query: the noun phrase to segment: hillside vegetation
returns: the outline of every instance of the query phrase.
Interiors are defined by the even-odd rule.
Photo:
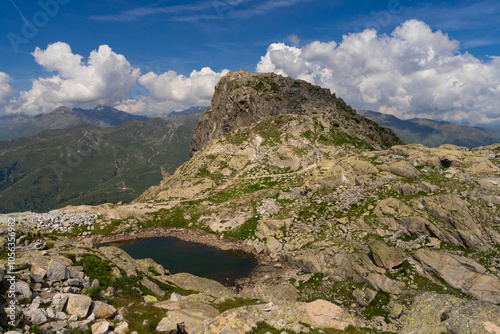
[[[159,119],[151,119],[147,121],[130,121],[119,126],[105,128],[89,125],[80,125],[68,129],[46,130],[34,136],[0,143],[0,212],[7,212],[31,210],[39,212],[69,205],[89,204],[95,205],[107,202],[129,202],[149,187],[161,181],[164,176],[175,171],[177,167],[189,158],[188,152],[189,142],[199,115],[193,115],[176,122],[171,122]]]

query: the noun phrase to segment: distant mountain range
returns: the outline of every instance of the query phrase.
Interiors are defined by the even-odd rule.
[[[189,145],[199,118],[207,107],[193,107],[184,111],[157,115],[134,115],[109,107],[99,106],[91,110],[75,108],[60,107],[50,113],[31,116],[21,114],[0,116],[0,139],[9,139],[9,141],[0,141],[0,212],[25,211],[46,211],[67,205],[96,204],[107,202],[131,201],[149,187],[160,182],[164,176],[175,171],[177,167],[189,159]],[[433,147],[448,143],[468,147],[482,146],[500,142],[500,129],[475,128],[446,122],[423,119],[402,120],[394,116],[371,111],[358,111],[357,113],[391,129],[406,143],[419,143]]]
[[[0,116],[0,140],[9,140],[22,137],[27,137],[38,133],[43,130],[52,129],[63,129],[82,124],[89,124],[101,127],[117,126],[131,120],[146,121],[150,117],[139,115],[133,115],[110,107],[98,106],[91,110],[87,110],[79,108],[72,109],[62,106],[49,113],[45,113],[34,116],[19,114]]]
[[[46,211],[67,205],[96,204],[107,202],[131,201],[149,187],[160,182],[164,176],[174,172],[178,166],[189,159],[189,146],[193,131],[201,114],[197,113],[177,114],[171,117],[167,116],[163,119],[132,115],[109,107],[98,107],[92,110],[74,109],[60,107],[53,112],[33,117],[21,115],[4,116],[3,120],[9,119],[17,121],[17,127],[12,128],[25,134],[47,127],[58,126],[62,129],[45,129],[35,135],[0,142],[0,212],[27,211]]]
[[[167,113],[157,114],[143,114],[151,118],[159,118],[166,119],[170,120],[179,119],[183,117],[195,114],[201,114],[210,107],[207,106],[203,107],[195,106],[193,106],[185,110]]]
[[[465,126],[443,121],[415,118],[406,120],[402,120],[392,115],[384,114],[379,112],[363,110],[358,110],[357,113],[376,122],[381,125],[390,128],[407,144],[418,143],[430,147],[436,147],[445,144],[450,144],[472,148],[480,146],[484,146],[500,142],[500,129],[496,128],[485,128]]]

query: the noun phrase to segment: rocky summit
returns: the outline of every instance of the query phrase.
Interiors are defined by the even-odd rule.
[[[191,143],[191,153],[197,152],[212,140],[220,138],[224,135],[277,115],[297,115],[300,119],[315,120],[323,125],[325,139],[332,136],[332,132],[337,136],[342,136],[346,139],[352,136],[367,147],[374,147],[378,149],[391,146],[395,144],[403,144],[392,131],[356,114],[354,110],[329,90],[300,80],[296,80],[271,73],[259,74],[252,74],[242,71],[227,74],[220,80],[216,87],[211,106],[201,117],[195,130]]]
[[[16,307],[18,325],[28,333],[34,328],[45,333],[128,333],[387,333],[500,333],[500,144],[472,149],[450,145],[430,148],[420,145],[405,145],[390,131],[360,116],[342,100],[321,87],[273,74],[250,74],[242,71],[229,74],[218,83],[211,106],[201,117],[191,143],[192,158],[130,204],[65,208],[64,214],[99,214],[92,224],[72,225],[71,231],[33,229],[28,222],[17,225],[16,293],[23,302]],[[186,273],[173,274],[151,259],[135,260],[118,247],[93,247],[106,242],[135,239],[163,235],[170,235],[227,249],[239,249],[253,254],[260,264],[250,277],[239,280],[234,288]],[[9,275],[3,277],[3,297],[8,301]]]

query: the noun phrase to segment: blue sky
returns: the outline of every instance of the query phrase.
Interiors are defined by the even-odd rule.
[[[56,104],[89,107],[97,103],[110,104],[132,112],[176,110],[194,104],[208,104],[213,86],[225,71],[246,70],[251,72],[268,70],[305,79],[343,93],[344,98],[355,107],[389,112],[402,117],[422,116],[458,121],[464,123],[484,123],[499,122],[500,118],[493,109],[498,86],[487,74],[471,77],[472,83],[483,85],[482,98],[471,97],[460,106],[450,100],[460,92],[456,90],[446,99],[441,98],[449,85],[440,76],[434,83],[443,91],[427,106],[414,90],[422,85],[422,74],[430,70],[421,68],[411,76],[406,75],[410,65],[383,50],[391,45],[392,51],[399,50],[392,37],[403,46],[415,36],[419,37],[412,50],[431,46],[424,56],[435,55],[446,59],[447,67],[460,63],[449,76],[459,77],[456,85],[468,86],[468,78],[456,74],[471,64],[479,68],[471,72],[497,73],[498,65],[492,63],[492,56],[500,56],[500,3],[496,1],[418,1],[414,0],[364,1],[252,0],[182,1],[133,1],[123,0],[105,1],[49,0],[33,1],[7,0],[0,3],[1,26],[4,33],[0,41],[0,91],[0,111],[36,113],[49,111]],[[339,59],[341,51],[347,49],[345,57],[353,57],[354,44],[343,43],[343,36],[363,38],[366,29],[375,29],[377,46],[365,43],[362,53],[366,55],[380,48],[372,57],[381,57],[405,69],[394,75],[401,79],[405,92],[401,93],[398,88],[389,86],[376,93],[372,86],[390,81],[373,72],[361,74],[372,77],[373,81],[360,81],[353,86],[341,82],[353,81],[350,74],[341,73]],[[333,46],[327,60],[315,53],[319,44]],[[351,63],[349,70],[357,74],[357,66],[367,68],[366,59]],[[107,85],[99,91],[109,95],[96,95],[93,79]],[[434,62],[436,74],[444,71],[442,63]],[[63,66],[59,61],[61,55],[72,60]],[[55,87],[57,97],[48,93],[48,87]],[[90,62],[90,54],[94,49],[98,55]],[[482,118],[472,117],[479,107]],[[394,35],[396,28],[407,32]],[[120,85],[105,80],[121,80]],[[82,85],[87,88],[75,93]],[[38,46],[38,58],[33,54]],[[110,70],[116,61],[116,71]],[[423,34],[429,28],[432,34]],[[77,69],[79,61],[84,68]],[[300,64],[302,71],[294,70]],[[411,19],[413,24],[403,25]]]

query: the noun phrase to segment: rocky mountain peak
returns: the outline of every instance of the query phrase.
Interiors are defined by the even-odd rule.
[[[367,141],[375,148],[385,148],[401,142],[392,131],[381,127],[356,114],[355,110],[349,106],[328,89],[319,87],[302,80],[297,80],[272,73],[266,73],[252,74],[241,70],[228,74],[220,80],[216,87],[210,108],[202,115],[193,136],[190,149],[191,155],[203,148],[210,140],[219,138],[226,134],[251,125],[267,117],[283,114],[291,114],[318,117],[322,117],[326,123],[326,127],[334,126],[343,131]]]

